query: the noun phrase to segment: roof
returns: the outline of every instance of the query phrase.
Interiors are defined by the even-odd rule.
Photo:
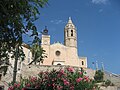
[[[56,42],[56,43],[49,45],[51,46],[55,46],[66,47],[66,46],[59,42]]]

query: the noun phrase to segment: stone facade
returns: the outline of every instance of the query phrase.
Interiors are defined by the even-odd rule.
[[[76,28],[71,19],[70,17],[68,21],[68,22],[65,27],[64,30],[64,44],[62,44],[58,42],[53,44],[50,44],[50,34],[49,36],[48,31],[46,28],[43,32],[42,37],[42,45],[43,49],[46,51],[47,59],[46,57],[42,65],[67,65],[74,66],[83,67],[87,68],[87,57],[80,57],[78,56],[77,43],[77,32]]]

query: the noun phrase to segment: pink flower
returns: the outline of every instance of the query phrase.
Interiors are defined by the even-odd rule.
[[[72,86],[71,85],[70,90],[74,90],[74,86]]]
[[[56,80],[52,79],[52,83],[53,82]]]
[[[84,79],[82,78],[77,78],[76,81],[78,83]]]
[[[22,90],[25,90],[25,88],[22,88]]]
[[[35,82],[37,79],[37,77],[31,77],[30,80],[31,82]]]
[[[57,90],[62,90],[63,86],[57,86]]]
[[[48,86],[51,86],[49,83]]]
[[[17,87],[20,87],[20,83],[19,84],[18,82]]]
[[[58,78],[65,74],[64,72],[65,71],[61,69],[58,74],[57,76]]]
[[[52,86],[55,87],[55,83],[53,83]]]
[[[89,81],[89,77],[86,76],[84,77],[85,81]]]
[[[45,76],[45,79],[48,79],[48,76]]]
[[[17,87],[17,83],[14,83],[14,87]]]
[[[79,72],[80,75],[84,73],[80,72]]]
[[[13,86],[11,86],[7,89],[10,90],[14,90]]]
[[[65,86],[66,84],[68,86],[69,85],[69,81],[68,81],[64,79],[63,81]]]
[[[66,69],[70,72],[74,72],[74,68],[70,67],[69,67]]]
[[[30,87],[31,85],[29,83],[25,86],[27,87]]]
[[[35,88],[39,88],[39,85],[36,85]]]
[[[58,71],[62,74],[64,74],[64,70],[62,70]]]
[[[48,75],[50,73],[47,71],[45,71],[44,74]]]

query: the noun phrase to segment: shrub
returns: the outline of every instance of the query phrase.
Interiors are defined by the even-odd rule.
[[[71,67],[66,67],[63,71],[63,69],[58,70],[54,70],[54,69],[51,71],[40,72],[37,77],[30,77],[26,79],[22,79],[22,81],[16,85],[11,85],[9,88],[9,90],[24,90],[24,88],[38,88],[40,90],[97,90],[96,87],[97,89],[97,85],[96,85],[94,80],[91,79],[87,76],[83,74],[85,74],[84,72],[80,72],[80,71]]]
[[[94,78],[96,82],[102,82],[104,77],[104,72],[100,70],[97,70],[95,73],[95,74]]]
[[[106,80],[105,83],[106,86],[110,86],[111,85],[111,81],[110,80]]]

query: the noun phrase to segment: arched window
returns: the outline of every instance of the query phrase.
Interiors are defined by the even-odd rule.
[[[67,38],[68,36],[68,29],[67,31]]]
[[[82,65],[84,65],[84,61],[82,61]]]
[[[73,30],[71,30],[71,36],[73,36]]]

